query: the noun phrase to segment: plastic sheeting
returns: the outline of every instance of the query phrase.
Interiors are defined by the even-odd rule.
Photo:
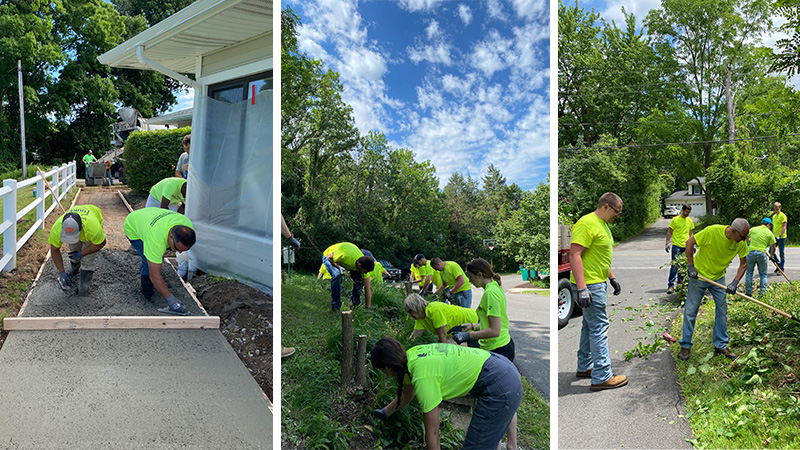
[[[186,214],[192,221],[197,235],[197,242],[190,251],[190,271],[197,268],[206,272],[250,282],[271,290],[273,266],[272,257],[272,135],[272,91],[265,91],[248,100],[236,103],[218,101],[208,97],[196,98],[192,132],[192,145],[187,185]]]

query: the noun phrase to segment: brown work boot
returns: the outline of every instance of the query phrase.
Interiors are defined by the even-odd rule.
[[[669,286],[666,292],[667,295],[673,294],[674,292],[674,288],[671,286]]]
[[[627,376],[623,375],[612,375],[606,382],[599,384],[592,384],[590,388],[593,391],[598,391],[602,390],[618,388],[626,385],[628,381]]]
[[[590,370],[584,371],[576,371],[576,377],[579,378],[591,378],[592,368],[588,369]]]
[[[727,347],[723,349],[715,348],[715,354],[720,354],[728,358],[729,359],[734,360],[738,357]]]
[[[283,347],[282,345],[281,350],[281,358],[284,358],[293,355],[295,352],[295,348],[291,347]]]
[[[690,354],[690,348],[684,348],[682,347],[680,351],[678,356],[681,360],[686,361],[688,361]]]

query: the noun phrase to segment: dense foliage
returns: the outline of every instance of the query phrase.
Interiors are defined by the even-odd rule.
[[[184,136],[190,133],[191,127],[184,128],[132,133],[127,140],[123,157],[126,162],[126,182],[133,189],[140,192],[148,192],[153,185],[165,178],[174,176],[175,166],[179,157],[184,151],[181,142]]]
[[[101,0],[12,1],[0,0],[0,165],[20,166],[21,154],[17,60],[21,61],[23,75],[27,160],[58,163],[82,155],[91,150],[100,155],[110,148],[111,124],[117,121],[116,111],[123,106],[136,108],[147,118],[165,111],[176,101],[174,93],[179,87],[178,83],[154,71],[114,69],[99,63],[97,57],[154,24],[148,20],[159,20],[190,4],[191,0],[160,1],[122,0],[111,3]]]
[[[479,180],[454,172],[441,191],[434,166],[428,161],[418,162],[411,150],[391,147],[384,135],[374,131],[361,136],[355,125],[351,107],[343,102],[338,74],[298,50],[296,30],[300,23],[300,17],[289,8],[282,11],[282,60],[281,171],[282,211],[292,232],[302,241],[303,247],[297,256],[300,267],[316,271],[323,250],[335,242],[348,241],[373,252],[376,257],[407,268],[417,252],[464,264],[474,257],[493,259],[497,270],[517,270],[520,264],[533,264],[538,268],[548,266],[548,235],[547,221],[549,186],[543,184],[534,192],[525,193],[515,184],[510,184],[494,166],[488,167],[486,176]],[[484,245],[484,239],[498,239],[497,247],[491,251]],[[532,223],[529,216],[535,209],[537,221]]]

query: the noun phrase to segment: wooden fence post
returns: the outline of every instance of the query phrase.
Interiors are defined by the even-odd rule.
[[[358,335],[358,345],[356,363],[356,384],[363,387],[367,386],[366,371],[366,353],[367,335]]]
[[[406,296],[410,295],[413,292],[412,283],[408,281],[407,280],[404,284],[405,292]]]
[[[342,318],[343,349],[342,360],[342,386],[346,389],[351,385],[353,378],[353,326],[352,311],[342,311]]]

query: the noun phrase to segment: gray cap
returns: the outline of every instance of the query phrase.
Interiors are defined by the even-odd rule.
[[[82,225],[81,217],[77,213],[71,212],[67,212],[62,220],[61,241],[68,244],[74,244],[79,242]]]

